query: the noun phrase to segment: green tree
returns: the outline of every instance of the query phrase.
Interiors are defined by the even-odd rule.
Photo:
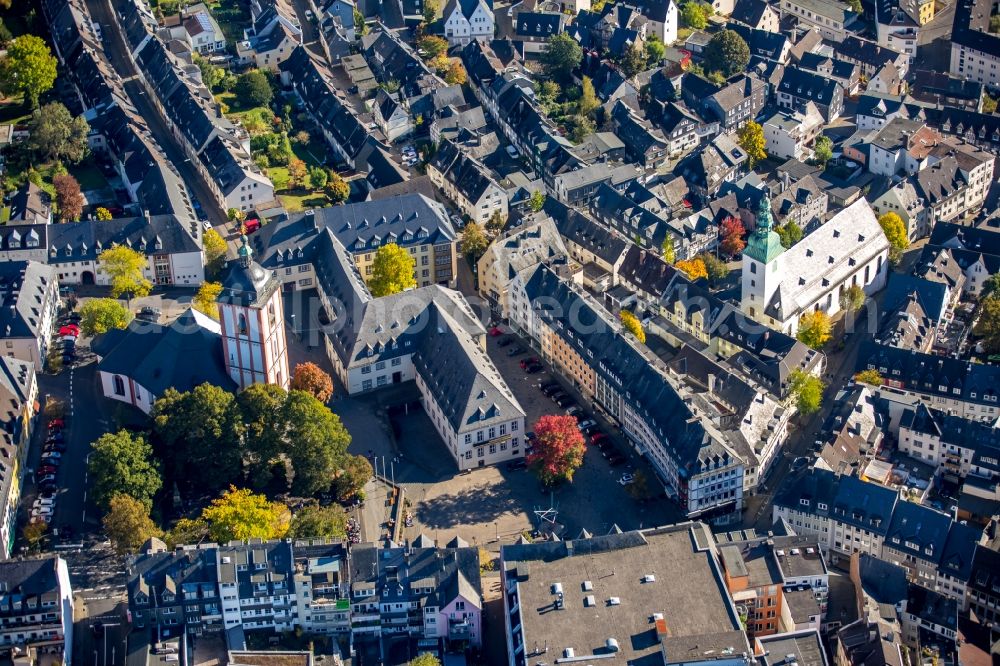
[[[842,291],[839,298],[841,308],[846,311],[853,312],[860,310],[864,305],[866,299],[866,295],[863,289],[857,285],[851,285]]]
[[[30,135],[28,141],[28,148],[43,161],[60,160],[76,164],[87,155],[89,126],[83,116],[73,116],[65,106],[58,102],[50,102],[34,112],[30,125]]]
[[[227,217],[230,221],[239,222],[243,222],[246,217],[246,213],[243,211],[234,207],[230,207],[227,212]]]
[[[170,478],[179,483],[205,490],[219,490],[240,477],[243,455],[241,439],[242,427],[234,396],[224,389],[205,383],[184,394],[170,388],[154,403],[152,413],[155,441]]]
[[[376,252],[372,265],[372,275],[368,285],[373,296],[378,297],[395,294],[416,287],[414,258],[404,249],[393,242],[380,247]]]
[[[123,245],[116,245],[100,253],[98,260],[99,269],[109,276],[111,287],[111,295],[116,298],[126,295],[128,301],[133,297],[142,297],[148,295],[152,288],[152,283],[145,276],[145,271],[148,266],[148,259],[142,252]]]
[[[790,374],[789,385],[789,396],[795,400],[797,409],[802,415],[809,415],[819,411],[822,403],[822,396],[825,385],[821,380],[813,375],[800,370],[795,370]]]
[[[584,75],[582,82],[581,95],[577,103],[578,113],[585,116],[592,117],[597,108],[600,107],[600,101],[597,97],[591,78]]]
[[[236,400],[240,420],[244,427],[244,444],[243,461],[250,483],[260,489],[270,484],[276,464],[280,468],[280,457],[285,452],[287,437],[287,426],[285,409],[288,393],[280,386],[256,383],[241,392]]]
[[[619,314],[619,318],[624,329],[630,333],[641,343],[645,343],[646,339],[645,333],[639,320],[634,314],[627,310],[621,310]]]
[[[355,30],[356,36],[361,37],[365,36],[370,31],[364,16],[359,10],[355,9],[353,13]]]
[[[108,221],[114,218],[111,213],[106,207],[98,207],[95,212],[95,216],[98,221]]]
[[[87,336],[93,336],[105,333],[110,329],[125,329],[132,320],[132,313],[117,300],[109,298],[95,298],[86,300],[81,307],[79,313],[81,317],[80,323],[83,334]]]
[[[697,0],[689,0],[681,5],[680,12],[680,17],[682,21],[687,27],[697,30],[702,30],[707,27],[708,21],[713,12],[711,5]]]
[[[998,98],[992,96],[984,92],[982,104],[982,112],[986,114],[992,114],[996,112],[998,105]],[[993,18],[1000,20],[1000,15],[997,15],[991,18],[991,22]],[[999,30],[994,32],[1000,32]]]
[[[271,502],[264,495],[256,494],[249,490],[231,487],[201,512],[201,520],[208,525],[208,534],[214,542],[223,543],[233,540],[246,541],[252,539],[270,540],[286,537],[290,524],[290,512],[286,506],[278,502]]]
[[[881,386],[884,380],[880,373],[874,369],[867,369],[857,373],[854,378],[856,381],[875,386]]]
[[[595,131],[595,123],[586,116],[576,115],[571,118],[567,124],[571,124],[570,137],[571,141],[578,144],[582,142]]]
[[[333,385],[331,376],[314,363],[310,362],[296,364],[290,384],[290,389],[305,391],[324,404],[328,402],[333,394]]]
[[[656,67],[665,57],[665,46],[656,34],[650,34],[645,44],[646,67]]]
[[[287,440],[288,444],[287,455],[294,471],[292,490],[295,494],[302,496],[312,495],[330,488],[336,472],[345,456],[351,437],[337,415],[333,414],[325,405],[308,393],[292,390],[288,395],[285,411],[288,428]]]
[[[676,253],[674,235],[670,233],[667,233],[664,238],[661,248],[663,258],[666,263],[673,264],[676,260]]]
[[[759,162],[767,158],[766,147],[766,139],[765,139],[762,126],[752,120],[745,123],[738,131],[737,135],[739,144],[747,153],[750,167],[752,168]]]
[[[439,0],[424,0],[423,9],[423,14],[424,22],[429,24],[435,21],[438,15],[440,8],[440,4]]]
[[[425,35],[417,41],[418,48],[424,52],[421,56],[425,61],[430,61],[447,52],[448,48],[448,41],[441,37],[436,35]]]
[[[706,46],[703,53],[706,71],[717,71],[727,78],[745,70],[750,60],[750,51],[748,45],[738,33],[729,29],[724,29],[714,35]]]
[[[153,498],[163,484],[158,468],[154,463],[153,448],[141,435],[133,435],[124,429],[116,433],[103,434],[92,446],[88,466],[92,487],[91,495],[96,505],[106,510],[115,496],[125,494],[144,505],[147,509],[151,507]]]
[[[176,524],[170,531],[165,534],[164,538],[169,548],[174,548],[180,545],[191,544],[197,544],[202,542],[209,538],[208,529],[208,525],[199,518],[194,519],[182,518]]]
[[[222,290],[222,284],[215,282],[204,282],[199,288],[192,300],[192,306],[198,311],[213,319],[218,320],[219,316],[218,306],[216,301]]]
[[[241,105],[245,108],[269,105],[273,98],[273,90],[267,75],[259,69],[252,69],[238,76],[234,92]]]
[[[821,135],[815,140],[814,149],[814,156],[817,163],[824,166],[832,159],[832,154],[833,142],[829,137]]]
[[[14,39],[7,47],[6,54],[0,62],[0,84],[9,94],[22,94],[31,108],[37,108],[40,95],[53,88],[57,75],[57,61],[43,39],[35,35],[25,34]]]
[[[981,301],[991,296],[1000,294],[1000,273],[995,273],[985,280],[981,291],[979,297]]]
[[[619,65],[625,77],[631,79],[646,68],[646,55],[643,49],[635,43],[628,48],[619,60]]]
[[[350,197],[350,186],[341,176],[334,171],[330,171],[326,187],[327,194],[334,203],[344,203]]]
[[[829,316],[823,310],[816,310],[801,315],[798,322],[797,337],[803,343],[814,349],[819,349],[828,342],[831,336],[832,324]]]
[[[498,209],[493,212],[485,225],[485,229],[492,234],[499,234],[504,228],[508,218]]]
[[[204,85],[211,90],[216,89],[222,82],[226,74],[226,70],[211,63],[209,59],[195,55],[194,61],[199,68]]]
[[[462,85],[466,83],[467,79],[467,73],[460,60],[455,59],[451,61],[444,75],[445,82],[449,85]]]
[[[325,189],[328,181],[328,174],[327,170],[319,166],[313,166],[309,168],[309,179],[311,187],[315,190],[320,190]]]
[[[790,248],[802,239],[803,235],[803,230],[794,220],[790,220],[784,225],[776,228],[776,232],[779,236],[782,245],[786,248]]]
[[[203,246],[205,257],[206,272],[208,277],[213,278],[218,276],[225,264],[227,249],[226,241],[222,237],[215,229],[209,229],[203,233]]]
[[[155,524],[150,517],[150,510],[147,505],[125,494],[120,494],[113,497],[110,501],[108,510],[103,519],[104,530],[118,555],[124,555],[136,552],[149,538],[162,536],[162,532]]]
[[[893,265],[897,265],[902,257],[902,253],[909,245],[909,240],[905,224],[898,214],[892,212],[888,212],[879,217],[878,221],[890,245],[889,257],[890,261]]]
[[[360,455],[347,455],[343,461],[341,468],[336,472],[333,487],[338,501],[345,502],[359,496],[362,492],[365,486],[374,477],[374,471],[368,459]]]
[[[476,222],[469,222],[463,229],[461,234],[459,248],[462,254],[475,260],[479,258],[487,249],[489,242],[481,227]]]
[[[582,49],[577,41],[572,38],[568,33],[560,33],[548,38],[547,48],[541,55],[541,61],[546,76],[559,82],[568,82],[573,71],[581,62],[583,55]]]
[[[726,263],[711,253],[706,252],[697,256],[704,264],[708,279],[711,284],[716,285],[725,280],[728,276],[730,271]]]
[[[342,538],[346,536],[347,515],[343,508],[335,504],[324,507],[314,503],[306,506],[296,512],[292,519],[288,533],[289,538],[304,539],[322,537],[331,537]]]
[[[847,0],[847,4],[852,11],[860,15],[863,13],[863,9],[862,5],[861,0]]]
[[[532,212],[540,212],[544,206],[547,197],[541,192],[536,190],[532,194],[528,202],[528,206]]]
[[[983,339],[983,343],[988,353],[995,353],[1000,352],[1000,297],[992,296],[980,300],[976,321],[973,328],[973,333]]]

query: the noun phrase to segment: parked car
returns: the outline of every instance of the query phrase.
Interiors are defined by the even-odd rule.
[[[503,335],[504,331],[498,326],[494,326],[489,329],[489,335],[492,337],[497,337]]]
[[[521,360],[520,363],[520,367],[525,370],[529,365],[541,363],[537,357],[532,356]]]
[[[597,426],[597,422],[592,419],[585,419],[578,422],[577,426],[579,430],[584,431]]]
[[[559,383],[553,381],[553,382],[542,383],[539,387],[543,394],[547,396],[550,395],[561,388]]]
[[[583,409],[576,405],[567,410],[567,414],[573,416],[579,416],[583,413]]]
[[[36,472],[43,475],[53,475],[57,473],[59,467],[49,464],[41,465]]]
[[[63,452],[66,450],[66,446],[64,442],[46,442],[43,447],[43,451],[54,451]]]
[[[619,485],[626,486],[632,484],[635,480],[635,476],[631,473],[625,473],[619,480]]]
[[[34,502],[32,506],[54,506],[55,502],[54,498],[37,497]]]
[[[527,468],[527,463],[525,459],[521,458],[521,459],[512,460],[506,464],[506,469],[509,471],[513,471],[522,470]]]
[[[515,345],[506,352],[509,357],[519,356],[518,355],[526,353],[525,349],[519,345]]]
[[[497,341],[498,346],[502,347],[506,347],[514,342],[514,337],[508,335],[500,337]]]
[[[47,451],[43,452],[42,459],[43,461],[49,459],[57,459],[61,458],[61,453],[57,451]]]
[[[573,398],[567,395],[562,397],[555,401],[557,405],[561,408],[566,408],[570,406],[576,404]]]
[[[596,430],[587,434],[589,434],[591,438],[591,443],[597,445],[601,442],[607,442],[609,441],[606,434],[600,430]]]
[[[150,306],[144,306],[137,312],[136,318],[138,319],[155,323],[159,321],[161,311],[157,308]]]
[[[31,514],[31,522],[43,522],[47,524],[51,522],[53,516],[51,512],[45,513],[36,513],[37,510],[33,510]]]
[[[536,374],[544,371],[544,367],[539,363],[531,364],[526,367],[525,370],[527,374]]]
[[[48,426],[49,429],[61,428],[64,427],[64,423],[63,419],[56,418],[49,421]]]
[[[61,430],[52,430],[47,434],[46,439],[47,442],[61,442],[64,440],[64,436]]]

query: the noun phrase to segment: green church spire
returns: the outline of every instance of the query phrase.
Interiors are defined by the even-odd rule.
[[[774,230],[774,223],[768,196],[764,194],[761,198],[758,208],[755,232],[751,234],[744,252],[745,256],[765,264],[769,263],[777,257],[785,250],[778,235]]]

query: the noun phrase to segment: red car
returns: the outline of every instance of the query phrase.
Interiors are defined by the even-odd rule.
[[[48,428],[51,429],[61,428],[64,427],[64,423],[63,419],[57,418],[51,420],[48,424]]]
[[[594,432],[591,436],[591,443],[596,445],[600,442],[605,441],[608,437],[602,432]]]
[[[500,328],[495,326],[488,330],[491,337],[496,337],[501,335],[505,332]]]
[[[38,474],[43,475],[55,474],[57,471],[57,467],[50,465],[43,465],[38,468]]]
[[[520,361],[520,365],[521,369],[525,369],[531,365],[537,365],[541,363],[537,357],[529,357]]]
[[[62,337],[69,336],[78,337],[80,333],[80,327],[75,324],[67,324],[67,325],[60,327],[58,334]]]

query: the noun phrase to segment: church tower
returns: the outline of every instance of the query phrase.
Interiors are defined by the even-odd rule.
[[[290,380],[282,300],[279,280],[253,260],[253,252],[245,235],[242,237],[237,259],[228,262],[221,281],[223,288],[217,300],[226,365],[230,375],[242,389],[254,383],[268,383],[287,388]]]
[[[767,324],[766,308],[773,298],[783,277],[781,256],[785,249],[782,245],[779,236],[774,230],[774,224],[768,195],[763,193],[757,212],[756,228],[749,238],[742,257],[741,310],[751,318]]]

